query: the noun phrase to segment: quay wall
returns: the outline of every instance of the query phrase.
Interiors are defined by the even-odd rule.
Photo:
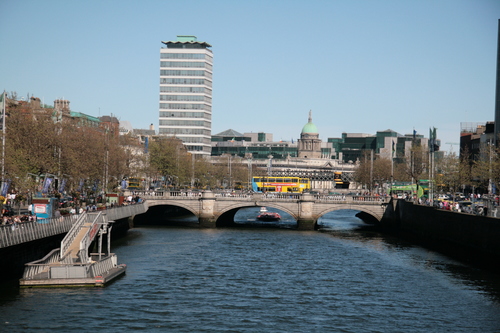
[[[4,281],[21,278],[24,271],[24,266],[26,263],[40,259],[53,250],[60,247],[61,242],[65,235],[65,233],[53,236],[44,238],[16,245],[3,248],[0,249],[0,281]]]
[[[395,230],[401,235],[408,237],[434,249],[458,259],[464,259],[472,263],[489,265],[499,261],[500,257],[500,219],[491,217],[478,216],[464,213],[443,210],[432,207],[414,204],[403,200],[397,200],[390,229]]]

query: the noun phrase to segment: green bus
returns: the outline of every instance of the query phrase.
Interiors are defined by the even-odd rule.
[[[424,196],[428,197],[429,185],[429,180],[419,180],[416,184],[409,182],[394,182],[391,187],[387,190],[389,195],[401,195],[406,194],[420,198]]]

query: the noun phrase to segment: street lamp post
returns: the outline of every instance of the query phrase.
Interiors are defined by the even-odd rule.
[[[248,190],[251,190],[252,176],[252,159],[250,158],[247,159],[248,163]]]
[[[488,190],[488,194],[491,195],[492,195],[493,191],[492,172],[492,150],[493,142],[491,139],[488,144],[489,144],[489,175]]]
[[[269,177],[272,176],[272,161],[273,157],[270,153],[270,155],[268,155],[269,160],[268,165],[268,175]]]
[[[177,186],[178,186],[179,181],[179,177],[174,175],[170,176],[173,177],[177,178],[176,179],[175,183],[173,184],[175,184],[174,187],[174,191],[175,191]]]

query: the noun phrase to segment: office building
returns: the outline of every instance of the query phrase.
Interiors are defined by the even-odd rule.
[[[160,49],[160,99],[158,135],[176,136],[183,142],[189,152],[196,154],[209,156],[211,152],[212,96],[212,75],[213,55],[210,49],[211,45],[205,42],[199,42],[195,36],[177,36],[177,41],[162,41],[165,46]]]

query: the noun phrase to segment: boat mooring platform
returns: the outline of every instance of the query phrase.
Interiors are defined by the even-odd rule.
[[[21,287],[79,287],[90,286],[101,287],[125,273],[126,265],[117,263],[117,255],[110,252],[110,237],[112,226],[112,221],[107,221],[105,212],[97,213],[86,213],[81,215],[61,243],[61,248],[53,250],[43,258],[26,264],[23,277],[19,282]],[[88,253],[88,249],[97,235],[98,237],[98,253]],[[102,235],[107,234],[108,253],[102,253]]]

